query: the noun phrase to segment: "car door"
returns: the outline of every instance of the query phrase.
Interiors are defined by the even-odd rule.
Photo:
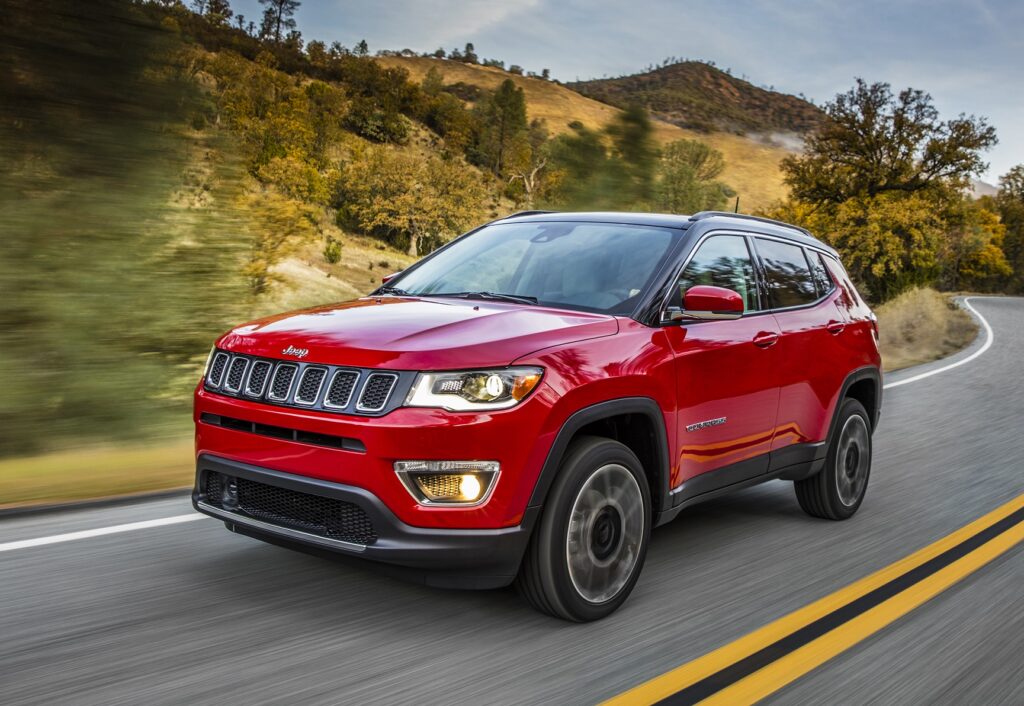
[[[780,395],[776,432],[772,444],[772,470],[811,460],[824,448],[817,445],[827,436],[831,409],[848,369],[842,362],[841,340],[849,320],[837,303],[837,289],[818,252],[790,241],[757,236],[753,241],[762,266],[767,293],[782,336],[778,346]]]
[[[683,321],[679,326],[665,328],[674,353],[678,404],[677,445],[679,452],[672,486],[678,490],[683,482],[695,494],[766,473],[778,406],[778,343],[780,332],[773,317],[763,310],[753,258],[745,236],[737,234],[713,234],[701,241],[680,276],[672,295],[674,306],[682,306],[683,293],[693,285],[713,285],[740,292],[745,304],[744,316],[733,320]]]

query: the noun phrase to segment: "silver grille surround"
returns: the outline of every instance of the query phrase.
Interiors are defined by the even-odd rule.
[[[228,365],[230,358],[229,354],[222,352],[217,352],[212,361],[210,367],[210,373],[206,381],[208,386],[215,388],[220,386],[227,371]],[[217,374],[218,368],[220,373]]]
[[[242,388],[246,381],[246,372],[248,371],[249,361],[246,357],[236,356],[231,359],[223,375],[222,382],[222,388],[226,391],[233,393],[238,393]],[[241,372],[239,378],[239,382],[237,386],[231,386],[231,379],[236,368],[236,364],[241,364]]]
[[[327,376],[328,370],[320,366],[311,365],[304,368],[297,378],[297,383],[295,383],[295,390],[293,398],[293,403],[297,405],[308,406],[314,405],[317,401],[323,388]],[[315,393],[310,397],[300,397],[307,375],[321,373],[321,378],[317,386]]]
[[[390,399],[398,380],[398,376],[394,373],[384,372],[373,372],[368,375],[360,391],[359,400],[356,405],[356,410],[363,412],[378,412],[385,408]],[[390,378],[391,382],[383,400],[380,404],[375,406],[365,405],[364,400],[369,387],[374,380],[380,378]]]
[[[344,409],[350,405],[357,389],[359,388],[360,374],[358,370],[338,369],[330,377],[330,381],[328,385],[328,391],[322,403],[325,408],[334,409]],[[335,381],[342,375],[348,375],[355,376],[349,388],[348,394],[343,403],[339,404],[330,401],[330,393],[334,386]]]
[[[214,385],[212,361],[209,374],[202,384],[207,391],[251,402],[335,414],[376,417],[386,415],[401,407],[417,375],[416,371],[395,371],[311,362],[275,359],[232,352],[216,349],[213,360],[225,359],[219,385]],[[321,375],[314,397],[309,389],[317,379],[307,377],[315,373]],[[229,384],[229,375],[234,365],[236,369],[230,379],[239,381],[237,387]],[[282,391],[288,382],[285,394],[277,395],[274,390]],[[301,393],[304,380],[307,388],[305,396]],[[348,396],[342,400],[339,392]]]
[[[272,378],[273,368],[273,364],[268,361],[262,360],[255,360],[249,367],[249,371],[244,386],[245,396],[257,398],[262,396]],[[253,376],[257,368],[262,368],[265,366],[269,369],[258,388],[253,390],[252,385]]]

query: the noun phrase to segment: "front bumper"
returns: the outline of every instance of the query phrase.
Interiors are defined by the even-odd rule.
[[[509,584],[515,577],[539,509],[529,508],[518,526],[493,529],[449,529],[414,527],[401,521],[373,493],[361,488],[268,469],[203,453],[197,460],[196,482],[192,497],[194,507],[200,512],[222,520],[234,531],[270,541],[354,556],[405,568],[404,573],[429,585],[466,588],[490,588]],[[244,479],[276,489],[348,503],[359,508],[372,525],[372,537],[364,542],[340,540],[296,523],[273,521],[240,508],[223,507],[217,499],[206,498],[207,476],[211,472],[227,478]]]

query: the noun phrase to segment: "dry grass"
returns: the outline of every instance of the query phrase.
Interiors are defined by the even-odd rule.
[[[42,503],[46,504],[133,494],[187,487],[192,484],[194,471],[193,445],[190,439],[177,439],[144,446],[99,448],[87,450],[65,451],[28,458],[16,458],[0,461],[0,509]]]
[[[966,312],[955,305],[950,297],[929,288],[917,288],[906,292],[875,310],[879,320],[880,340],[884,371],[891,371],[934,360],[947,356],[967,346],[977,334],[977,325]]]
[[[620,112],[617,108],[585,97],[556,83],[512,74],[496,68],[430,58],[412,57],[382,57],[377,60],[388,66],[398,66],[407,70],[414,81],[421,81],[431,68],[437,68],[447,84],[462,82],[492,91],[509,78],[523,89],[527,102],[529,118],[543,118],[553,135],[569,132],[569,122],[578,121],[590,129],[602,129]],[[684,129],[662,121],[655,121],[655,136],[661,144],[684,138],[701,140],[721,151],[727,163],[722,179],[739,192],[741,211],[750,212],[768,206],[787,195],[778,163],[791,152],[783,148],[743,136],[719,132],[707,134]]]

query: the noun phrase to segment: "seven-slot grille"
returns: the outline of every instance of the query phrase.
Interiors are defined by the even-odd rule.
[[[400,403],[396,390],[404,379],[402,394],[406,392],[413,374],[384,371],[354,369],[327,365],[265,359],[216,351],[205,380],[205,388],[223,394],[276,404],[363,415],[380,415],[393,409]]]
[[[377,536],[373,523],[361,507],[345,501],[286,489],[239,477],[229,477],[207,470],[204,489],[204,502],[218,508],[248,516],[271,524],[354,544],[366,545],[375,541]],[[225,499],[225,489],[231,490],[229,499]]]

